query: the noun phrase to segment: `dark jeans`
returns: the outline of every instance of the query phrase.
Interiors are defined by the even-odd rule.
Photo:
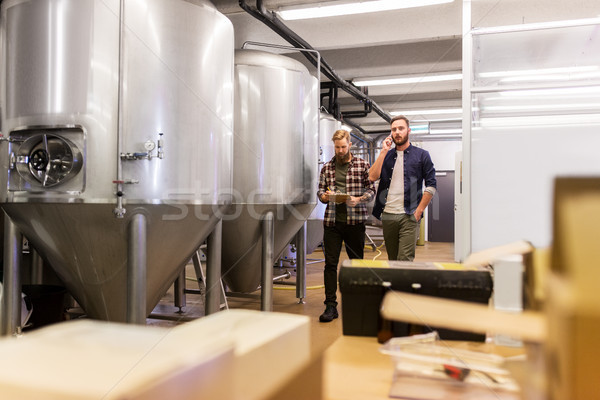
[[[324,226],[324,232],[323,241],[325,260],[324,276],[325,296],[324,304],[329,305],[337,306],[337,268],[342,245],[344,241],[347,254],[350,259],[362,259],[364,255],[365,231],[365,224],[361,223],[354,225],[350,225],[340,222],[336,222],[334,227]]]

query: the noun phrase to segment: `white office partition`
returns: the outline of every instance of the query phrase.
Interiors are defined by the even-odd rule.
[[[554,178],[558,176],[600,175],[600,18],[562,23],[479,29],[472,29],[466,40],[471,40],[472,58],[468,67],[470,78],[469,92],[462,94],[470,99],[470,130],[468,146],[462,146],[470,152],[468,169],[470,173],[470,232],[471,252],[523,239],[531,241],[534,246],[545,247],[552,243],[552,207]]]

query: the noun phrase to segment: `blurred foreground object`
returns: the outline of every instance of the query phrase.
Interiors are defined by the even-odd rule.
[[[89,320],[80,320],[56,324],[19,337],[0,339],[0,351],[3,361],[0,366],[0,398],[25,400],[34,399],[86,400],[97,399],[109,400],[124,399],[132,400],[195,399],[272,399],[307,366],[310,355],[309,318],[304,316],[243,310],[228,310],[171,328],[129,325]],[[316,399],[320,392],[320,382],[314,379],[309,386],[316,387]],[[314,393],[307,393],[308,398],[315,398]],[[285,353],[279,351],[285,347]]]
[[[600,270],[597,266],[600,255],[598,240],[600,229],[600,178],[557,178],[555,182],[554,207],[554,239],[551,254],[551,269],[544,278],[545,286],[545,296],[535,295],[536,290],[530,290],[536,300],[543,300],[544,313],[528,311],[518,314],[510,314],[492,310],[485,306],[458,301],[445,300],[390,291],[384,298],[381,313],[386,318],[396,320],[441,326],[449,328],[510,335],[530,342],[543,343],[546,368],[547,395],[550,400],[583,400],[597,397],[598,385],[596,362],[600,357],[600,347],[597,342],[600,332],[600,296],[597,285],[600,280]],[[510,249],[515,253],[527,252],[528,244],[524,242],[479,253],[467,259],[464,264],[480,265],[496,257],[510,254]]]

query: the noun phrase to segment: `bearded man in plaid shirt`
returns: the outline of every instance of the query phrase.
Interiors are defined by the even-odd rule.
[[[343,241],[345,243],[346,253],[350,259],[362,259],[364,255],[365,231],[365,222],[368,216],[366,204],[372,199],[375,193],[374,186],[369,179],[369,162],[353,155],[350,151],[351,144],[349,131],[343,130],[337,130],[333,135],[332,139],[335,149],[335,156],[323,166],[320,175],[318,194],[319,200],[327,205],[324,217],[324,230],[323,243],[325,259],[324,277],[326,310],[319,318],[320,322],[329,322],[338,317],[337,306],[337,268]]]

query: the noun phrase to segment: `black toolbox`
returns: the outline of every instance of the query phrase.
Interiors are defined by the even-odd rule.
[[[358,336],[377,336],[380,320],[379,311],[385,288],[382,282],[391,282],[391,290],[478,303],[488,304],[492,292],[493,284],[490,269],[485,267],[465,268],[462,264],[450,263],[383,261],[357,260],[343,261],[339,274],[339,285],[341,294],[343,334]],[[393,336],[404,336],[437,330],[441,339],[479,341],[485,340],[485,335],[393,321]]]

